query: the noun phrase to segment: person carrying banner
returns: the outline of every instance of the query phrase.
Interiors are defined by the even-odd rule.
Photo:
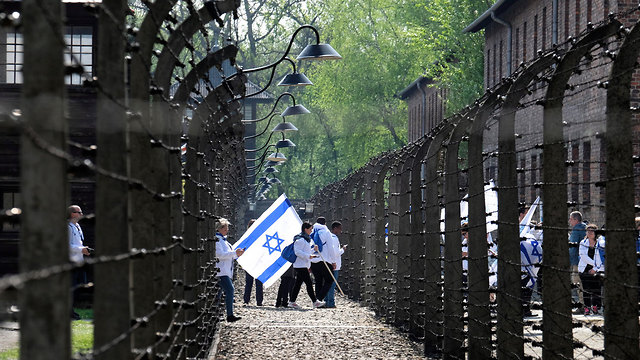
[[[327,294],[334,281],[332,276],[332,271],[336,269],[336,256],[334,248],[331,245],[333,241],[331,235],[331,233],[326,225],[326,219],[322,216],[317,218],[316,222],[313,226],[313,230],[315,233],[314,240],[319,248],[319,254],[320,256],[311,260],[311,270],[314,276],[315,282],[315,292],[319,299],[323,299]]]
[[[324,300],[326,303],[325,308],[335,308],[335,294],[336,282],[338,279],[339,270],[341,269],[341,256],[344,252],[347,245],[341,246],[339,240],[338,235],[341,235],[342,231],[342,224],[338,221],[334,221],[331,225],[332,246],[336,257],[335,261],[336,265],[335,269],[333,271],[333,281],[327,294]]]
[[[226,313],[228,322],[232,322],[242,319],[234,315],[234,310],[233,306],[234,298],[234,287],[232,282],[233,274],[233,260],[239,257],[244,253],[244,249],[239,248],[234,251],[231,245],[227,240],[227,236],[229,229],[230,222],[224,218],[219,218],[216,223],[216,257],[220,260],[215,264],[218,271],[216,275],[219,279],[219,282],[225,296]]]
[[[309,272],[310,264],[311,266],[310,259],[314,258],[313,251],[319,251],[318,245],[314,245],[312,250],[311,245],[311,240],[310,236],[313,226],[308,222],[304,222],[301,227],[302,232],[294,237],[294,251],[297,257],[293,265],[296,277],[296,280],[292,290],[288,304],[288,306],[297,309],[302,309],[296,302],[296,300],[303,282],[305,283],[308,294],[313,303],[313,307],[316,308],[326,305],[323,301],[318,300],[314,291]]]

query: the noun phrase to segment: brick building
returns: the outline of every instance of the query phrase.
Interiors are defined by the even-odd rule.
[[[419,139],[444,119],[447,90],[438,87],[436,83],[431,78],[420,77],[396,95],[399,99],[407,101],[408,111],[408,142],[413,142]]]
[[[605,21],[610,13],[617,13],[637,5],[627,1],[591,0],[560,1],[556,0],[499,0],[466,28],[464,32],[476,32],[484,30],[485,37],[484,58],[484,86],[489,90],[518,70],[522,64],[534,61],[541,52],[555,47],[568,48],[571,39],[588,30],[592,25]],[[599,225],[604,224],[604,188],[596,187],[596,182],[605,179],[605,158],[603,133],[605,129],[606,93],[604,89],[588,85],[606,79],[611,69],[610,59],[599,55],[607,49],[615,50],[619,44],[613,39],[594,51],[594,60],[586,66],[588,70],[581,74],[573,75],[570,81],[572,88],[565,93],[563,119],[566,123],[564,134],[567,145],[567,167],[568,199],[572,204],[569,209],[581,210],[585,218]],[[516,119],[517,146],[518,152],[517,160],[520,201],[530,203],[541,194],[541,189],[532,185],[542,180],[542,149],[535,146],[542,143],[542,106],[527,106],[517,112]],[[547,88],[545,82],[541,81],[529,87],[530,93],[520,103],[527,104],[544,97]],[[497,126],[488,126],[485,136],[485,151],[497,151]],[[485,163],[486,178],[496,178],[497,159],[491,159]]]

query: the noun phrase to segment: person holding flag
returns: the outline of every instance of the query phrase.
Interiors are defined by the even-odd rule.
[[[225,296],[226,313],[228,322],[232,322],[242,319],[234,315],[234,310],[233,306],[234,298],[234,287],[232,282],[233,274],[233,260],[243,255],[245,249],[239,248],[234,251],[231,245],[227,240],[227,236],[229,229],[230,222],[224,218],[219,218],[216,223],[216,257],[220,260],[215,264],[218,271],[216,275],[219,279],[219,282]]]
[[[313,231],[314,235],[313,240],[319,249],[319,256],[311,260],[311,270],[314,276],[315,282],[315,290],[316,294],[319,299],[324,299],[334,282],[332,272],[337,268],[335,251],[332,245],[333,241],[331,233],[326,225],[326,219],[321,216],[317,218],[316,222],[313,226]]]
[[[302,309],[296,302],[302,283],[304,282],[306,286],[307,292],[313,303],[313,307],[316,308],[326,305],[323,301],[319,301],[315,294],[309,273],[309,269],[311,265],[310,259],[314,258],[313,251],[318,251],[318,245],[310,246],[311,240],[310,236],[313,226],[308,222],[304,222],[301,227],[302,232],[294,237],[294,251],[296,255],[296,259],[293,266],[296,276],[296,280],[291,293],[288,307],[298,309]]]

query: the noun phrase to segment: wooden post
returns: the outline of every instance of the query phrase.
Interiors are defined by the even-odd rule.
[[[66,152],[68,127],[64,112],[62,9],[59,1],[24,0],[22,5],[24,48],[24,80],[22,102],[24,127],[21,138],[20,166],[21,174],[22,207],[20,255],[20,271],[25,272],[43,269],[69,262],[68,226],[66,220],[68,198],[67,161],[50,153],[53,149]],[[66,272],[50,276],[43,280],[28,281],[20,292],[20,355],[22,359],[69,359],[71,354],[70,342],[71,284],[70,274]],[[43,144],[36,144],[32,136],[37,138]]]
[[[125,0],[111,0],[103,2],[104,9],[99,14],[98,54],[97,74],[102,91],[98,93],[97,130],[97,162],[103,170],[116,174],[127,174],[128,166],[127,120],[123,106],[125,102],[125,80],[124,37],[121,33],[124,28],[124,17],[127,4]],[[101,263],[95,266],[94,315],[95,330],[94,351],[104,346],[105,350],[96,355],[96,359],[124,359],[131,356],[131,338],[125,334],[130,327],[131,311],[129,298],[130,276],[130,261]],[[113,201],[122,198],[128,193],[128,183],[102,174],[96,174],[96,250],[99,255],[106,256],[127,253],[130,249],[130,240],[128,222],[129,205],[127,201]],[[105,346],[122,334],[126,337],[115,345]]]

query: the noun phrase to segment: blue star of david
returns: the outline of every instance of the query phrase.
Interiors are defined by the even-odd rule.
[[[284,241],[284,240],[278,237],[278,233],[276,232],[273,236],[267,235],[266,236],[266,241],[264,245],[262,246],[267,248],[269,252],[269,255],[276,251],[280,252],[282,251],[280,247],[280,246]],[[278,243],[273,248],[270,244],[271,240],[274,240]]]

